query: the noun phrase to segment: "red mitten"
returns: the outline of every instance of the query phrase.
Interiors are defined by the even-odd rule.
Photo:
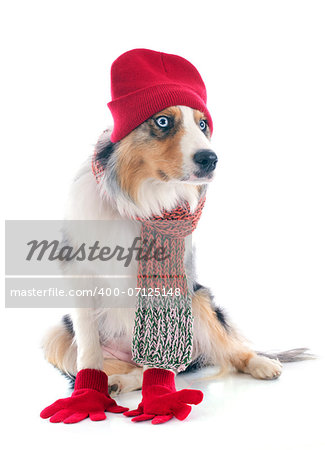
[[[77,423],[89,416],[92,421],[98,421],[106,419],[105,411],[119,413],[127,411],[129,409],[117,405],[115,401],[108,396],[108,379],[106,374],[99,370],[89,369],[85,369],[78,372],[76,377],[74,390],[71,397],[58,400],[43,410],[40,415],[44,419],[51,417],[49,422],[56,423],[60,422],[69,423]]]
[[[175,377],[174,373],[168,370],[160,369],[149,369],[144,372],[142,392],[143,396],[141,402],[136,410],[128,411],[123,414],[129,417],[135,417],[131,420],[136,422],[154,419],[151,422],[157,424],[163,423],[175,416],[178,420],[184,420],[189,414],[192,408],[187,404],[199,404],[203,398],[203,393],[199,390],[184,389],[180,391],[176,391],[175,382]]]

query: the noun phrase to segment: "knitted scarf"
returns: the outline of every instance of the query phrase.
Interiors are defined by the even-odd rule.
[[[133,361],[139,364],[164,369],[184,370],[191,360],[193,333],[193,321],[190,295],[184,266],[185,238],[193,232],[201,215],[206,198],[202,196],[195,211],[192,214],[188,203],[182,204],[170,211],[165,211],[159,216],[153,216],[148,219],[137,218],[141,223],[141,243],[142,255],[152,255],[139,258],[138,264],[137,287],[138,292],[132,343],[132,349]],[[92,160],[92,170],[97,182],[100,182],[104,173],[104,168],[96,158],[96,153]]]

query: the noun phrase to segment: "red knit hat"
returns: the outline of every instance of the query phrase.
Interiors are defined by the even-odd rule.
[[[112,143],[120,140],[153,115],[170,106],[183,105],[202,111],[206,116],[212,133],[213,126],[212,119],[206,105],[207,98],[205,85],[197,69],[188,61],[180,56],[144,49],[134,49],[123,54],[114,61],[111,68],[111,87],[112,101],[107,103],[114,118],[114,127],[111,137]]]

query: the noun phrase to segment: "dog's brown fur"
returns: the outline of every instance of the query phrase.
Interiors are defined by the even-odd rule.
[[[158,179],[164,181],[181,176],[182,156],[180,146],[180,141],[184,131],[182,125],[180,108],[175,107],[171,107],[162,111],[144,123],[122,140],[118,147],[117,154],[117,171],[122,189],[134,200],[137,200],[137,193],[142,182],[147,179]],[[172,117],[174,124],[175,132],[166,139],[155,123],[155,119],[160,116]]]

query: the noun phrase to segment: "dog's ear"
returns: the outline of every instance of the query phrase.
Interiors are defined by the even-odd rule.
[[[106,167],[107,164],[116,147],[116,144],[111,142],[106,131],[103,134],[97,143],[95,148],[96,152],[95,161],[99,162],[102,167]]]

